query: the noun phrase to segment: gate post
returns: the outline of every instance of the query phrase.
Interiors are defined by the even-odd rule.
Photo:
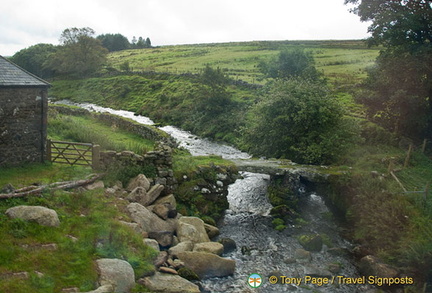
[[[93,145],[92,148],[92,168],[96,170],[100,168],[100,146],[98,145]]]
[[[52,150],[51,145],[52,141],[49,139],[47,140],[46,141],[46,160],[49,162],[51,162],[52,158]]]

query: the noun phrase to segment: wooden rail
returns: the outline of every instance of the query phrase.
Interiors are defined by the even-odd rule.
[[[53,163],[67,164],[71,165],[91,166],[94,170],[99,168],[100,154],[100,149],[99,145],[95,145],[90,143],[82,143],[70,142],[47,140],[47,160]]]

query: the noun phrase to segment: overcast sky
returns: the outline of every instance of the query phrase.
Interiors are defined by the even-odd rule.
[[[368,36],[366,23],[361,23],[358,17],[348,11],[349,7],[343,4],[344,0],[171,0],[16,0],[3,2],[0,9],[0,55],[9,56],[20,50],[39,43],[49,43],[57,45],[61,33],[64,29],[74,27],[90,27],[96,31],[96,35],[108,33],[119,33],[131,40],[133,36],[149,37],[154,46],[167,45],[260,40],[317,40],[340,39],[362,39]]]

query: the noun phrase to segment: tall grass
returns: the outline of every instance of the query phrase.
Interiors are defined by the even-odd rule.
[[[49,137],[53,139],[64,140],[78,142],[92,143],[100,145],[103,150],[109,150],[122,151],[127,150],[132,151],[138,154],[143,154],[153,149],[154,143],[153,141],[147,140],[137,135],[124,132],[114,127],[110,127],[90,117],[86,117],[70,116],[57,114],[49,116],[48,133]]]

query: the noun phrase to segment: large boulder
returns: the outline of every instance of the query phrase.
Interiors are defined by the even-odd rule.
[[[360,260],[359,267],[360,272],[364,275],[369,276],[375,276],[383,278],[394,278],[398,276],[398,271],[393,267],[384,263],[376,257],[371,255],[367,255]]]
[[[148,288],[151,292],[174,293],[199,293],[200,291],[198,286],[183,278],[177,275],[160,273],[161,272],[157,272],[152,276],[143,278],[139,280],[139,283],[143,285]]]
[[[128,185],[127,186],[126,190],[130,192],[136,188],[137,187],[143,187],[147,192],[150,188],[150,183],[146,176],[142,174],[140,174],[135,177],[136,178],[131,179]]]
[[[18,206],[10,208],[4,213],[12,219],[20,218],[26,221],[34,221],[40,225],[54,227],[59,227],[60,223],[58,216],[55,210],[40,206],[31,206],[21,205],[23,206]]]
[[[222,244],[224,248],[224,249],[223,253],[226,254],[236,250],[237,248],[236,242],[233,239],[229,238],[220,238],[218,242]]]
[[[172,245],[173,241],[173,232],[165,231],[153,231],[148,233],[148,237],[155,240],[163,247],[169,247]]]
[[[160,197],[154,202],[155,206],[157,204],[169,204],[172,209],[176,209],[177,207],[177,203],[174,195],[172,194],[162,197]]]
[[[147,202],[147,191],[142,187],[136,187],[127,195],[126,200],[128,200],[130,202],[135,202],[139,203],[143,205]]]
[[[220,257],[214,254],[203,252],[181,252],[177,254],[178,259],[184,263],[186,267],[190,269],[198,275],[200,279],[215,277],[224,277],[229,276],[234,274],[235,268],[235,261],[230,259]]]
[[[187,241],[191,241],[195,243],[205,242],[209,242],[210,240],[208,236],[204,226],[204,222],[200,219],[196,217],[181,217],[178,221],[177,234],[177,238],[178,236],[180,242]]]
[[[216,227],[212,225],[205,223],[204,226],[209,238],[211,239],[217,237],[220,233],[219,229]]]
[[[131,289],[135,286],[135,278],[134,271],[131,265],[127,262],[123,260],[117,259],[100,259],[96,261],[98,266],[99,274],[99,282],[101,286],[110,285],[114,286],[114,292],[119,293],[129,293]]]
[[[177,257],[178,253],[184,252],[187,251],[192,251],[194,247],[194,243],[191,241],[183,241],[185,242],[181,242],[174,246],[170,248],[169,249],[168,251],[171,256],[176,257]]]
[[[146,206],[151,204],[159,197],[161,193],[164,189],[164,186],[160,184],[155,184],[157,185],[152,186],[150,190],[148,190],[147,195],[147,203],[143,204]]]
[[[144,244],[145,244],[150,247],[151,247],[157,251],[160,252],[160,249],[159,244],[155,239],[145,238],[143,240]]]
[[[224,247],[221,243],[217,242],[201,242],[203,243],[199,243],[195,244],[193,251],[200,252],[205,252],[212,253],[218,255],[222,255],[223,251],[224,251]]]
[[[145,207],[140,204],[136,203],[131,203],[126,207],[132,220],[140,225],[144,232],[158,232],[165,231],[174,232],[176,228],[174,227],[176,226],[163,220],[153,213],[151,212]]]
[[[321,236],[319,235],[301,235],[298,239],[299,242],[303,247],[305,249],[308,251],[312,251],[317,252],[321,251],[323,245],[323,241]]]
[[[152,211],[162,219],[164,220],[168,219],[168,215],[169,215],[170,208],[168,204],[156,204],[155,206],[154,204]]]

